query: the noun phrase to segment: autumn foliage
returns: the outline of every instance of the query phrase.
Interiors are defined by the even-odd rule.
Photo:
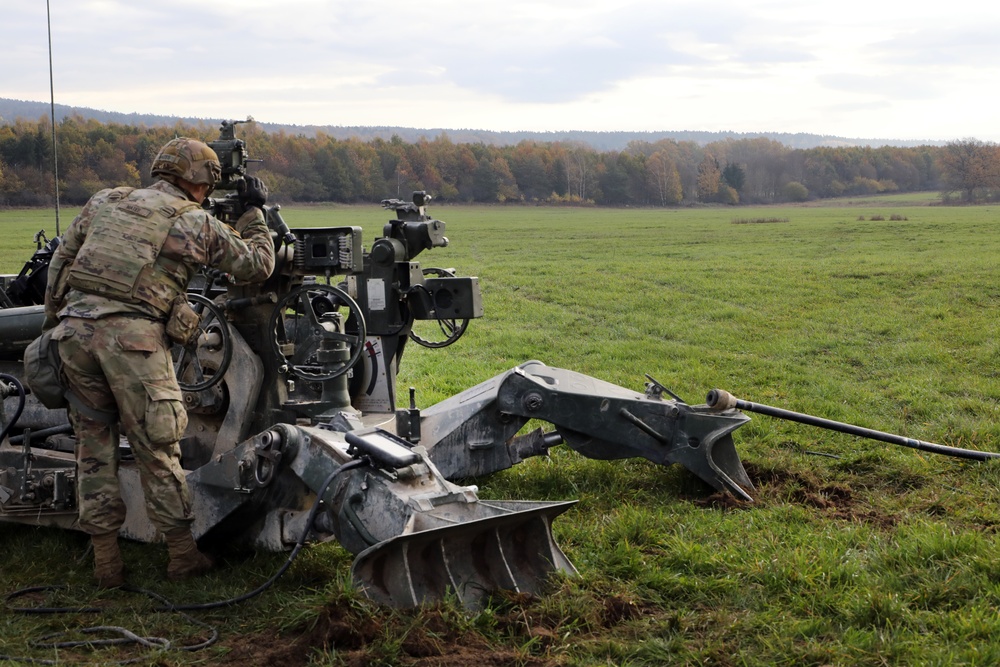
[[[896,147],[826,147],[794,150],[768,138],[728,139],[703,145],[685,141],[632,142],[622,151],[599,151],[580,143],[523,141],[513,146],[453,142],[446,134],[408,144],[398,137],[387,140],[336,139],[321,133],[314,136],[268,133],[251,123],[238,128],[254,160],[250,171],[264,178],[275,197],[287,202],[373,202],[389,197],[406,197],[413,190],[428,190],[440,201],[499,203],[509,202],[627,206],[672,206],[697,203],[754,204],[876,193],[939,190],[966,203],[993,198],[1000,189],[1000,149],[995,145],[967,139],[942,146]],[[101,187],[147,184],[150,164],[159,147],[174,136],[193,136],[207,141],[217,137],[217,127],[208,124],[150,127],[98,122],[76,116],[64,119],[57,125],[59,189],[62,203],[80,204]],[[52,138],[47,118],[0,126],[0,206],[50,205],[53,199]]]

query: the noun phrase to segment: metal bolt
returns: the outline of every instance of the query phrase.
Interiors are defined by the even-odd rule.
[[[522,398],[522,403],[525,409],[531,412],[541,409],[544,404],[544,400],[541,394],[535,392],[531,392]]]

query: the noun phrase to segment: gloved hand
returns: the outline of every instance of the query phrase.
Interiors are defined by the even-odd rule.
[[[238,189],[239,202],[245,211],[251,207],[263,208],[266,202],[268,194],[268,190],[265,184],[258,177],[248,176],[241,180]]]

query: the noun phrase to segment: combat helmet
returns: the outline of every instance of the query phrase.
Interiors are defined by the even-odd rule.
[[[196,184],[206,184],[213,188],[221,177],[221,166],[217,155],[211,147],[199,140],[181,137],[172,140],[162,147],[152,164],[151,173],[152,177],[164,177],[175,176]]]

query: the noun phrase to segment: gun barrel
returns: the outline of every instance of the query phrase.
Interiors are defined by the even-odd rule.
[[[737,398],[728,392],[718,389],[714,389],[709,392],[706,402],[710,408],[720,410],[735,409],[763,414],[781,419],[818,427],[860,437],[944,455],[981,461],[1000,458],[1000,453],[978,451],[937,444],[814,416],[752,402]]]

